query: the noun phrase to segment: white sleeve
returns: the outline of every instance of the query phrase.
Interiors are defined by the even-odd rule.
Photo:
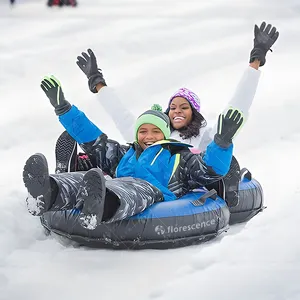
[[[211,143],[214,138],[214,134],[211,134],[213,128],[208,126],[203,130],[202,134],[200,130],[201,135],[201,139],[199,144],[198,147],[195,147],[201,151],[205,151],[208,145]]]
[[[250,107],[251,107],[257,88],[261,72],[249,66],[245,71],[240,81],[232,98],[223,111],[224,113],[230,107],[236,108],[242,111],[244,114],[245,121],[248,119]],[[213,141],[214,136],[217,131],[217,121],[210,132],[210,137]]]
[[[109,87],[102,87],[97,95],[98,100],[105,110],[112,118],[117,128],[126,142],[132,142],[134,139],[134,128],[136,119],[135,117],[122,102],[113,89]]]

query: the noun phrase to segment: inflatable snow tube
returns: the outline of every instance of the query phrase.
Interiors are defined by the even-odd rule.
[[[207,241],[219,235],[228,228],[230,213],[228,208],[224,200],[213,193],[212,198],[207,198],[207,191],[200,190],[189,194],[175,201],[162,202],[154,204],[143,212],[139,214],[122,221],[100,225],[94,230],[88,230],[82,227],[78,221],[78,214],[74,215],[71,210],[67,211],[51,211],[47,212],[41,216],[42,225],[51,232],[67,238],[81,245],[96,248],[140,249],[160,249],[182,247]]]
[[[263,209],[263,195],[261,186],[257,181],[248,177],[241,181],[239,190],[240,200],[237,206],[229,209],[224,200],[218,196],[214,190],[208,192],[203,190],[199,190],[188,194],[178,200],[166,202],[156,203],[141,213],[125,220],[107,224],[102,224],[92,231],[82,228],[78,221],[78,214],[74,214],[71,210],[67,211],[50,211],[44,214],[41,218],[42,225],[50,232],[72,241],[79,245],[95,248],[130,249],[164,249],[181,247],[201,243],[209,240],[217,236],[228,229],[228,225],[247,221]]]

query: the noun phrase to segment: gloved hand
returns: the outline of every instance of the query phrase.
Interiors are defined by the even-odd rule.
[[[255,25],[254,32],[254,47],[251,52],[250,55],[250,63],[257,59],[260,61],[260,66],[264,65],[266,61],[266,54],[269,50],[272,51],[270,48],[271,48],[278,38],[279,34],[279,33],[276,29],[276,27],[272,27],[271,23],[266,26],[266,22],[262,22],[262,23],[259,29],[257,25]]]
[[[227,148],[232,144],[232,140],[236,134],[243,124],[244,120],[243,113],[237,109],[233,108],[229,108],[225,116],[222,114],[219,115],[218,120],[217,132],[214,137],[214,142],[219,146],[222,148]]]
[[[76,171],[87,171],[94,167],[89,157],[84,153],[79,153],[77,157],[77,166]]]
[[[51,104],[55,109],[56,116],[57,115],[61,115],[65,113],[71,109],[71,104],[65,99],[64,94],[62,90],[61,85],[58,79],[56,79],[53,75],[49,77],[44,77],[40,85],[43,90],[48,98],[49,98]]]
[[[88,79],[88,83],[90,91],[97,94],[96,85],[100,83],[105,86],[107,85],[104,79],[101,69],[98,69],[96,57],[91,49],[87,49],[88,54],[82,51],[82,56],[78,56],[77,58],[77,62],[76,62],[80,69],[84,72]]]

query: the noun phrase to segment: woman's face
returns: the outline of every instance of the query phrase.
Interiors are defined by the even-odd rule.
[[[140,145],[143,150],[150,146],[156,142],[159,141],[164,140],[164,135],[160,129],[154,125],[150,124],[142,124],[139,128],[137,133],[137,137],[139,145]]]
[[[193,113],[191,107],[189,103],[185,98],[181,97],[175,97],[170,104],[170,109],[168,115],[173,128],[176,129],[180,129],[190,124],[192,120],[192,115]]]

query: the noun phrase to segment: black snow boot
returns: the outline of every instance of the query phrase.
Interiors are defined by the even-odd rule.
[[[26,200],[28,210],[32,215],[39,216],[50,209],[55,200],[57,191],[57,187],[55,183],[51,181],[49,174],[47,161],[44,155],[39,153],[33,155],[26,161],[23,172],[23,181],[27,189],[29,194]]]
[[[241,179],[240,168],[239,164],[235,157],[233,155],[229,171],[223,179],[225,192],[225,199],[228,206],[229,207],[234,207],[238,205],[239,201],[239,184]]]
[[[77,157],[77,142],[69,135],[67,131],[64,131],[59,137],[56,143],[55,149],[56,163],[55,173],[57,174],[62,173],[68,172],[72,172],[76,171]]]
[[[80,189],[77,201],[77,207],[80,207],[80,204],[84,204],[83,205],[79,218],[81,226],[85,228],[90,230],[94,230],[97,226],[97,225],[101,223],[104,209],[105,197],[106,194],[105,179],[101,169],[94,168],[85,173],[83,179],[83,183]]]

